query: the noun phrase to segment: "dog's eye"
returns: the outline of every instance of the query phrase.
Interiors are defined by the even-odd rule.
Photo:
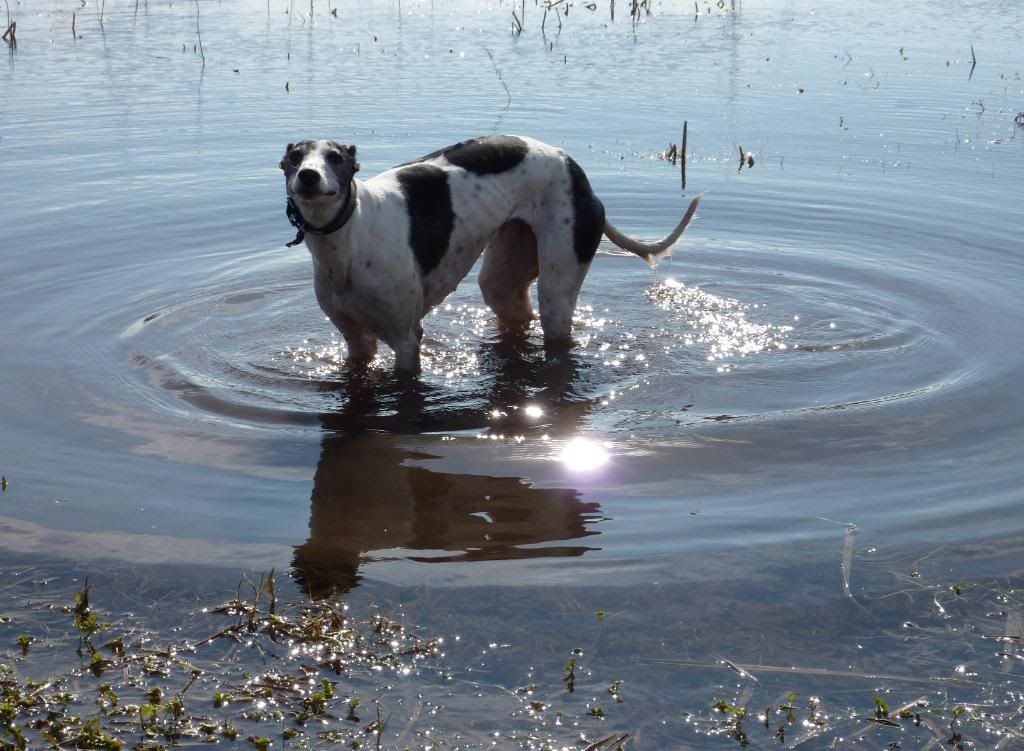
[[[303,160],[303,154],[298,151],[293,151],[288,154],[288,161],[293,165],[297,166],[301,164]]]
[[[342,156],[339,152],[335,151],[331,151],[326,155],[326,160],[332,163],[337,163],[342,160]]]

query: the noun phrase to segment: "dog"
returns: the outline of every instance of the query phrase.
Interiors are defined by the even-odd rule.
[[[560,149],[524,136],[490,136],[464,141],[390,169],[366,181],[357,180],[357,147],[324,140],[308,140],[288,145],[280,164],[286,182],[287,216],[298,232],[290,247],[305,241],[313,259],[315,295],[322,310],[340,331],[348,347],[348,361],[359,364],[375,357],[378,339],[394,350],[397,371],[418,372],[423,317],[453,291],[483,253],[479,282],[484,300],[504,327],[522,328],[533,319],[531,286],[537,280],[540,318],[546,345],[571,343],[571,323],[580,289],[603,235],[620,248],[636,254],[654,266],[683,234],[695,214],[701,196],[694,198],[676,228],[660,241],[644,242],[624,235],[605,218],[605,210],[578,163]]]

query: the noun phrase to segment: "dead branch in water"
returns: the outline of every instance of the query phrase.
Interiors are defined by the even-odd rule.
[[[681,163],[681,187],[685,192],[686,182],[686,161],[688,132],[688,121],[684,121],[683,131],[680,155]]]
[[[202,60],[202,65],[204,69],[206,63],[205,54],[201,37],[200,24],[200,17],[199,0],[195,0],[196,10],[196,21],[197,35],[199,46],[199,50]]]
[[[491,61],[498,78],[506,92],[508,100],[506,106],[510,106],[512,97],[510,92],[500,70],[496,64],[493,54],[486,46],[485,49]]]
[[[17,47],[16,32],[17,21],[11,21],[2,38],[13,49]]]

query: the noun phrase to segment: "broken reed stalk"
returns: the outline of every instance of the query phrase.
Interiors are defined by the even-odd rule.
[[[508,100],[507,105],[508,107],[511,103],[511,94],[503,78],[502,74],[495,61],[492,53],[488,47],[484,47],[491,61],[498,78],[506,92]]]
[[[1,40],[6,41],[12,49],[17,47],[16,32],[17,21],[11,21]]]
[[[686,184],[686,158],[687,150],[688,128],[688,121],[684,121],[682,140],[680,153],[681,167],[681,180],[682,188],[685,192]]]
[[[72,25],[71,24],[73,37],[77,39],[76,24],[76,14],[77,13],[73,12]]]
[[[199,50],[202,60],[202,66],[205,70],[205,62],[206,64],[205,54],[201,37],[200,24],[200,15],[199,0],[195,0],[196,12],[196,21],[197,35],[199,46]]]

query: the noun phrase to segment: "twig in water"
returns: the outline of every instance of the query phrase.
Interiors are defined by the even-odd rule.
[[[973,75],[974,70],[976,65],[976,58],[974,49],[973,44],[970,46],[972,54],[972,65],[969,74],[969,81]]]
[[[199,0],[195,0],[196,10],[196,20],[197,36],[199,44],[199,50],[202,60],[202,66],[205,70],[205,63],[206,63],[204,50],[201,37],[200,24],[200,15]]]
[[[947,685],[990,687],[989,685],[978,681],[953,677],[935,677],[923,675],[878,673],[857,671],[784,665],[747,665],[738,662],[736,666],[748,672],[813,676],[834,676],[849,679],[862,679],[876,682],[882,680],[919,684],[929,684],[934,686]],[[639,658],[641,663],[705,669],[712,668],[733,670],[733,668],[719,661],[709,662],[668,658]]]
[[[748,678],[755,683],[760,683],[758,679],[753,675],[725,657],[720,657],[721,661],[740,675],[745,678]]]
[[[854,597],[850,586],[850,582],[854,553],[854,545],[857,526],[852,524],[846,528],[841,566],[843,591],[846,597],[860,609],[871,617],[875,616]]]
[[[686,158],[688,134],[688,121],[684,120],[683,133],[682,138],[680,158],[681,162],[681,182],[682,190],[685,191],[686,183]]]
[[[841,566],[843,590],[846,596],[852,598],[852,594],[850,586],[850,578],[852,567],[856,525],[848,526],[845,534],[843,552]]]
[[[72,25],[72,30],[73,38],[77,39],[76,26],[76,14],[77,13],[73,12]]]
[[[485,49],[491,61],[498,78],[506,92],[508,100],[507,101],[507,106],[510,106],[511,102],[511,94],[504,80],[501,72],[496,63],[492,52],[486,46]]]
[[[1017,646],[1014,642],[1020,642],[1024,634],[1024,625],[1018,612],[1009,608],[1006,613],[1005,636],[1006,642],[1004,648],[1004,656],[1002,659],[1001,672],[1006,673],[1010,672],[1013,667],[1014,658],[1017,657]]]
[[[587,746],[583,751],[612,751],[623,747],[630,737],[628,733],[619,733],[595,742]]]
[[[515,9],[513,9],[512,12],[513,21],[515,25],[513,29],[513,34],[517,36],[522,33],[523,27],[516,13]]]
[[[11,21],[2,38],[3,40],[7,42],[12,49],[17,48],[16,31],[17,21]]]

